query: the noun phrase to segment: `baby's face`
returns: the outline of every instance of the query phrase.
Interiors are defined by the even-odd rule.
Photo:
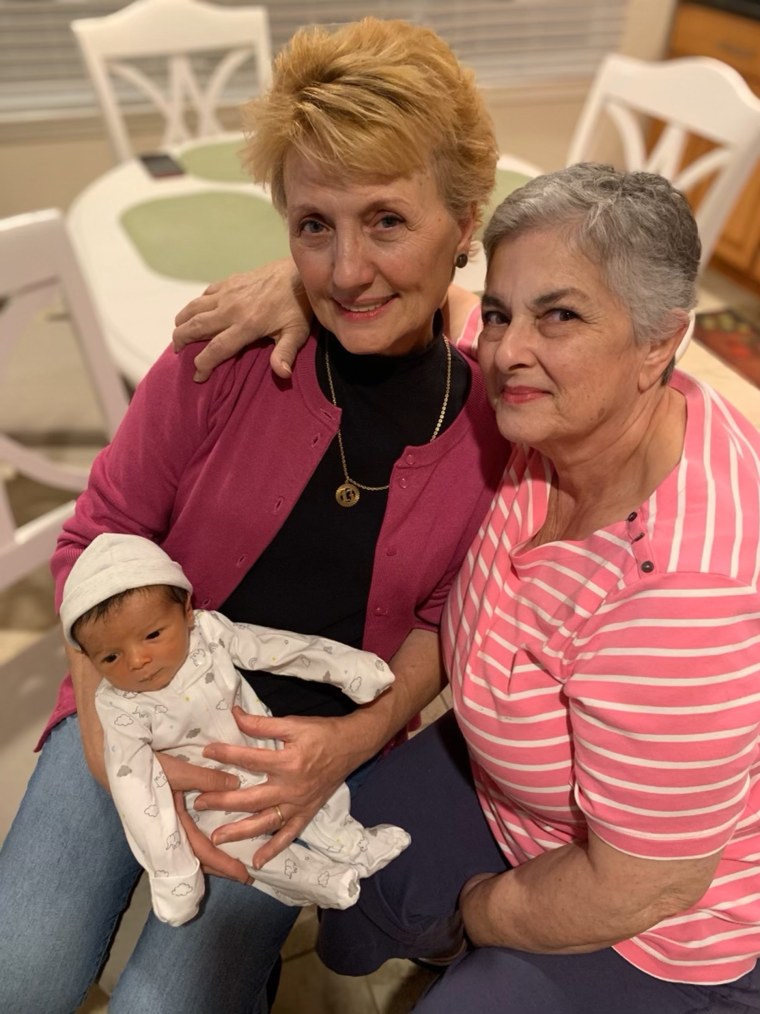
[[[127,597],[105,616],[82,625],[77,634],[79,641],[100,675],[118,689],[135,692],[161,689],[169,684],[183,663],[188,653],[190,631],[193,621],[189,600],[185,605],[169,600],[165,591],[159,587],[145,589]]]

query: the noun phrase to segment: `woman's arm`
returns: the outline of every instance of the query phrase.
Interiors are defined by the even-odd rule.
[[[100,677],[88,657],[67,643],[65,649],[73,686],[79,722],[80,733],[85,759],[91,773],[101,786],[110,792],[104,761],[104,740],[103,731],[95,707],[95,692],[100,682]]]
[[[192,342],[208,341],[195,358],[196,373],[193,380],[205,382],[218,364],[232,357],[248,345],[265,337],[273,338],[275,345],[270,359],[273,372],[284,379],[289,377],[298,352],[308,338],[312,312],[293,262],[288,257],[249,272],[236,274],[208,286],[202,295],[188,303],[176,316],[172,340],[177,352]],[[456,343],[471,311],[479,303],[476,295],[452,283],[442,307],[445,333]]]
[[[312,313],[293,262],[288,257],[250,272],[233,275],[222,281],[209,285],[201,296],[191,301],[177,315],[172,340],[177,351],[194,342],[212,340],[195,358],[196,373],[194,380],[201,382],[207,379],[215,367],[255,341],[265,337],[273,338],[275,345],[271,358],[272,369],[280,377],[287,380],[298,352],[308,338]]]
[[[541,953],[582,953],[607,947],[638,934],[694,905],[710,886],[721,852],[695,859],[661,861],[640,858],[617,851],[591,832],[587,843],[567,845],[544,854],[504,874],[473,877],[465,886],[459,900],[466,934],[475,946],[501,946]]]
[[[294,840],[347,775],[375,754],[437,695],[443,685],[443,673],[437,632],[418,629],[411,631],[390,663],[395,676],[395,682],[380,698],[345,717],[335,718],[302,717],[264,718],[237,712],[236,717],[242,730],[251,737],[279,739],[284,746],[279,751],[214,743],[204,749],[205,755],[224,764],[232,764],[268,775],[267,783],[238,791],[205,793],[196,800],[196,808],[251,812],[255,816],[217,828],[212,837],[215,844],[249,838],[261,834],[273,834],[272,839],[259,849],[254,858],[254,866],[260,867]],[[278,817],[273,821],[273,809],[279,806],[286,821],[280,829]]]

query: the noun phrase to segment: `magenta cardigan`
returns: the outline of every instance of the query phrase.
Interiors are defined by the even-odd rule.
[[[205,384],[192,383],[194,347],[177,354],[168,348],[140,384],[113,442],[96,457],[87,489],[78,500],[74,516],[65,525],[51,563],[56,585],[56,605],[60,605],[63,583],[79,552],[103,531],[131,532],[153,539],[182,565],[194,587],[194,605],[214,610],[226,599],[280,528],[338,430],[340,411],[323,396],[317,381],[314,361],[316,342],[312,337],[300,354],[290,383],[278,380],[269,369],[270,347],[256,346],[217,368]],[[456,420],[433,443],[406,449],[393,467],[385,515],[377,546],[367,611],[363,646],[389,660],[413,628],[437,629],[446,595],[496,488],[509,450],[498,433],[479,370],[473,366],[469,398]],[[45,730],[76,710],[69,676],[60,687],[57,704]]]

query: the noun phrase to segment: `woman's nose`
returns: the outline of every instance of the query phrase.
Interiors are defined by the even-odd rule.
[[[495,354],[495,364],[500,371],[506,372],[521,366],[531,365],[535,360],[535,356],[533,348],[533,330],[528,321],[522,321],[514,318],[505,329]]]
[[[347,292],[368,286],[374,278],[374,270],[369,257],[366,243],[362,235],[350,234],[336,237],[334,251],[333,274],[333,281],[336,288],[342,291]]]

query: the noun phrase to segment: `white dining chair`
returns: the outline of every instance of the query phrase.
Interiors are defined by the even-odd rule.
[[[608,124],[614,126],[621,144],[620,168],[660,173],[693,198],[702,244],[701,266],[707,265],[731,210],[760,155],[760,102],[738,72],[724,63],[708,57],[689,57],[652,63],[613,52],[604,59],[595,77],[572,136],[565,164],[599,160],[598,142]],[[509,169],[538,176],[543,170],[531,163],[505,155],[498,164],[501,172]],[[649,144],[653,122],[660,122],[664,127],[653,145]]]
[[[108,16],[73,20],[71,24],[100,105],[111,144],[118,161],[129,160],[133,152],[116,88],[117,78],[127,82],[158,109],[165,122],[162,147],[221,132],[223,128],[215,113],[224,104],[223,93],[235,72],[252,57],[256,63],[251,93],[265,91],[271,82],[271,45],[268,12],[265,6],[223,7],[200,0],[137,0]],[[193,58],[215,54],[216,63],[205,78]],[[188,121],[188,113],[193,119],[192,128]]]
[[[6,369],[16,347],[30,335],[29,325],[36,315],[62,299],[78,342],[103,419],[105,434],[112,437],[128,405],[127,393],[106,348],[102,331],[61,215],[57,210],[47,210],[0,219],[0,377]],[[67,465],[25,444],[5,423],[5,431],[0,433],[0,589],[7,588],[50,559],[62,523],[73,511],[74,499],[20,524],[12,511],[7,486],[15,478],[21,475],[54,489],[78,494],[87,484],[88,469]],[[19,388],[17,396],[21,402],[23,391]]]

